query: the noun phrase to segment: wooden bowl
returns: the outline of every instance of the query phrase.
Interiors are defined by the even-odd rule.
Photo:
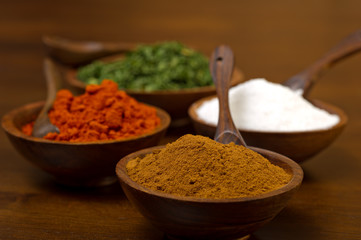
[[[277,132],[255,131],[240,129],[239,130],[244,139],[247,144],[276,152],[286,156],[298,162],[301,162],[312,157],[327,147],[337,138],[344,128],[348,121],[347,115],[342,110],[337,107],[319,100],[311,100],[311,103],[317,107],[323,109],[332,114],[337,114],[340,118],[339,123],[331,128],[326,130],[303,131],[285,132]],[[195,130],[199,134],[213,138],[216,131],[216,126],[205,122],[197,116],[196,111],[204,102],[216,97],[214,96],[201,99],[192,104],[188,112]]]
[[[207,86],[201,87],[187,89],[175,90],[142,91],[130,90],[125,89],[126,93],[141,102],[147,103],[151,105],[157,106],[165,110],[172,117],[172,125],[179,125],[176,123],[181,123],[188,118],[187,112],[190,105],[197,100],[207,96],[214,95],[216,91],[214,86]],[[78,68],[69,67],[65,67],[64,72],[64,76],[66,80],[76,92],[83,93],[85,90],[86,84],[76,78]],[[234,86],[240,83],[244,80],[244,75],[238,68],[234,68],[231,85]],[[114,59],[120,59],[125,56],[119,54],[100,59],[106,62],[114,61]]]
[[[228,199],[205,199],[189,197],[181,197],[169,194],[158,192],[144,187],[131,180],[127,174],[126,165],[130,160],[137,157],[141,157],[165,146],[159,146],[142,150],[131,154],[121,159],[116,166],[116,172],[122,187],[127,197],[140,212],[145,217],[155,226],[165,233],[172,239],[235,239],[248,235],[270,221],[285,207],[287,202],[296,191],[302,182],[303,172],[301,168],[298,164],[286,157],[273,152],[256,148],[250,148],[266,157],[272,163],[281,167],[293,176],[289,183],[281,188],[258,196]]]
[[[130,153],[143,148],[157,145],[164,134],[170,123],[170,116],[164,111],[157,107],[157,114],[161,120],[161,124],[154,131],[135,137],[129,138],[122,140],[114,140],[80,143],[73,143],[57,141],[52,141],[25,135],[21,130],[21,126],[34,120],[45,102],[36,102],[15,109],[3,116],[2,121],[2,126],[11,142],[18,152],[22,154],[26,159],[37,166],[41,169],[55,177],[56,181],[66,185],[81,186],[92,186],[105,185],[115,181],[116,177],[114,172],[114,168],[119,159]]]

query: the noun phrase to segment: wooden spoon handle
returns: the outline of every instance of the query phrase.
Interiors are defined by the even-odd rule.
[[[219,142],[226,144],[233,142],[238,145],[246,146],[246,145],[239,131],[234,124],[230,113],[228,93],[231,77],[233,70],[234,62],[234,58],[232,50],[228,46],[222,45],[215,49],[211,57],[210,62],[210,69],[214,84],[215,84],[218,98],[219,100],[219,116],[217,128],[216,133],[214,139]]]
[[[33,136],[37,137],[41,137],[45,136],[49,132],[59,132],[58,128],[50,122],[48,115],[48,111],[51,109],[54,102],[56,98],[57,91],[61,88],[61,77],[59,72],[55,64],[50,58],[46,58],[43,63],[44,67],[44,72],[46,81],[47,89],[47,96],[46,101],[36,120],[35,121],[33,129]]]
[[[60,48],[67,49],[68,51],[79,52],[106,52],[110,53],[125,52],[135,47],[135,43],[115,42],[109,42],[87,41],[82,41],[72,40],[64,38],[53,36],[43,36],[43,40],[44,44],[55,47]]]
[[[47,96],[45,105],[48,110],[50,110],[56,98],[57,91],[61,88],[62,84],[62,79],[59,71],[55,63],[52,59],[48,58],[47,57],[44,61],[44,72],[46,80],[47,88]]]
[[[318,60],[313,64],[294,76],[284,82],[283,85],[287,86],[295,91],[299,89],[303,90],[303,95],[307,96],[314,83],[324,72],[327,69],[337,62],[361,50],[361,28],[359,30],[351,34],[345,38],[339,43],[325,54]]]
[[[132,43],[118,42],[108,42],[86,41],[80,41],[72,40],[54,36],[43,36],[43,42],[48,51],[49,55],[62,62],[63,63],[71,65],[77,65],[86,63],[94,60],[98,58],[105,57],[113,54],[122,53],[126,53],[136,48],[136,44]]]

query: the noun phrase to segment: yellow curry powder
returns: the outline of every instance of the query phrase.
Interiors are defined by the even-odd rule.
[[[167,144],[165,148],[147,155],[143,158],[137,158],[129,161],[126,167],[128,174],[132,180],[150,189],[180,196],[188,196],[200,198],[210,198],[217,199],[247,197],[258,195],[280,188],[290,181],[291,175],[281,168],[272,164],[261,155],[245,147],[236,145],[234,143],[226,144],[219,143],[209,138],[201,136],[196,136],[188,134],[183,136],[174,142]]]

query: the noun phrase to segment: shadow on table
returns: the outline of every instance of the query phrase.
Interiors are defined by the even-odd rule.
[[[237,239],[232,239],[235,240],[263,240],[261,239],[260,239],[257,237],[251,234],[248,238],[246,237],[239,238]],[[174,238],[171,238],[166,235],[163,235],[165,236],[161,239],[164,240],[174,240]]]
[[[49,194],[56,196],[70,198],[74,198],[79,200],[96,201],[98,200],[103,202],[116,200],[119,201],[125,200],[126,198],[125,194],[124,194],[118,181],[111,184],[107,186],[97,187],[74,187],[62,185],[56,182],[50,177],[45,179],[39,180],[33,184],[37,184],[39,188]]]
[[[303,183],[305,184],[318,182],[323,181],[341,181],[349,179],[355,177],[360,176],[358,171],[359,167],[359,159],[353,155],[346,149],[339,147],[333,147],[326,150],[317,156],[305,162],[301,165],[304,171],[304,176]]]

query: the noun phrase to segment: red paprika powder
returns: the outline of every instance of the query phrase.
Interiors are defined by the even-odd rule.
[[[73,96],[69,90],[62,90],[58,91],[53,107],[48,114],[51,122],[59,128],[60,133],[48,133],[44,138],[50,140],[77,142],[86,142],[102,140],[117,140],[139,135],[149,132],[155,128],[160,124],[160,120],[156,113],[155,108],[138,102],[123,91],[119,90],[117,84],[110,80],[105,80],[99,85],[87,85],[85,94],[78,96]],[[22,127],[23,133],[31,136],[33,123],[30,123]]]

